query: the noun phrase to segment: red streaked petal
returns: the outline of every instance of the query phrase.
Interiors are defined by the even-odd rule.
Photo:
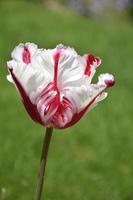
[[[26,93],[23,87],[13,72],[13,71],[14,70],[9,68],[10,73],[12,77],[19,92],[22,98],[22,101],[26,109],[26,110],[33,120],[43,125],[42,121],[38,112],[36,108],[36,105],[32,104],[32,103]]]
[[[103,91],[103,90],[97,94],[85,108],[80,112],[75,114],[70,122],[63,127],[63,128],[67,128],[73,125],[79,121],[87,111],[91,105],[92,105],[95,100]]]
[[[101,64],[101,60],[100,57],[95,57],[91,54],[87,54],[89,55],[86,55],[86,65],[84,74],[88,76],[90,76],[92,72],[91,70],[93,65],[95,69],[96,68]]]
[[[99,80],[98,84],[102,83],[101,84],[101,87],[103,83],[104,84],[103,87],[103,89],[97,93],[85,108],[80,112],[75,114],[70,122],[63,127],[66,128],[67,128],[73,125],[81,119],[84,114],[85,114],[95,101],[99,95],[101,95],[105,89],[114,85],[115,84],[114,77],[110,74],[106,73],[108,74],[102,74],[99,76]]]
[[[57,110],[59,105],[60,105],[60,95],[58,90],[57,87],[55,87],[54,83],[50,82],[43,90],[39,95],[36,100],[37,109],[39,113],[44,124],[46,125],[50,124],[50,121],[53,116]]]
[[[54,85],[57,86],[58,74],[58,65],[60,56],[60,52],[58,49],[57,51],[54,55]]]
[[[23,44],[25,43],[20,43],[19,45],[14,48],[11,54],[11,55],[13,59],[13,60],[25,63],[26,64],[27,64],[31,63],[31,59],[37,52],[41,52],[40,51],[37,46],[36,44],[32,43],[27,43]]]
[[[84,74],[88,76],[90,76],[91,72],[91,65],[92,65],[94,60],[94,56],[92,54],[88,54],[86,58],[86,66]]]
[[[64,128],[65,125],[70,122],[72,118],[74,113],[73,111],[73,107],[70,101],[65,97],[63,97],[61,102],[60,103],[60,104],[56,112],[51,119],[51,123],[52,123],[54,127],[59,129]]]

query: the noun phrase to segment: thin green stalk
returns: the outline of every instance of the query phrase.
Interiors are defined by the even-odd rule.
[[[48,153],[50,141],[51,141],[52,131],[53,133],[53,128],[46,128],[46,131],[43,144],[42,149],[40,163],[40,165],[38,177],[36,191],[35,196],[35,200],[41,200],[42,191],[44,183],[45,175],[45,171],[47,160]]]

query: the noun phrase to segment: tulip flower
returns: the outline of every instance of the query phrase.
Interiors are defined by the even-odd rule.
[[[34,121],[39,123],[47,128],[47,132],[53,132],[48,130],[52,130],[52,127],[59,129],[67,128],[73,125],[79,121],[84,115],[94,107],[101,101],[107,97],[107,93],[104,90],[114,85],[114,77],[110,74],[106,73],[100,75],[96,84],[92,84],[91,82],[96,70],[101,64],[101,59],[90,54],[86,54],[80,57],[73,48],[66,47],[61,44],[57,46],[53,49],[39,49],[36,44],[30,43],[21,44],[14,49],[12,53],[12,61],[7,62],[9,74],[6,78],[15,85],[21,97],[23,103],[28,113]],[[45,137],[45,143],[50,143],[47,140]],[[40,197],[35,198],[39,199]]]
[[[87,54],[82,57],[77,54],[74,49],[62,45],[58,45],[55,49],[50,50],[42,49],[38,49],[36,45],[29,43],[21,44],[14,49],[12,53],[12,60],[8,62],[8,67],[10,75],[8,75],[8,80],[15,84],[20,94],[25,107],[27,111],[33,120],[47,127],[52,127],[61,129],[69,127],[73,125],[80,120],[81,117],[92,108],[100,101],[104,99],[108,95],[102,91],[114,84],[114,79],[112,75],[108,74],[103,74],[99,76],[98,84],[90,84],[97,67],[102,63],[99,57],[95,57],[91,54]]]

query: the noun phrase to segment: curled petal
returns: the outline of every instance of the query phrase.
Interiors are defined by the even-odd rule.
[[[96,71],[96,68],[99,67],[100,63],[101,65],[101,61],[100,57],[95,57],[95,56],[91,54],[87,54],[82,57],[81,58],[81,62],[83,66],[84,71],[84,75],[85,75],[88,81],[88,83],[91,83],[91,81]]]
[[[89,55],[85,55],[86,63],[85,70],[84,74],[85,72],[85,75],[90,76],[92,72],[93,68],[97,68],[101,63],[101,59],[99,57],[95,57],[91,54],[87,54]]]
[[[77,108],[78,112],[74,115],[72,119],[69,123],[65,125],[65,128],[69,127],[73,125],[79,121],[84,115],[84,114],[97,105],[97,103],[107,97],[107,93],[103,92],[106,88],[111,87],[114,83],[114,77],[112,75],[108,74],[103,74],[99,76],[99,80],[97,84],[90,85],[92,86],[88,88],[86,88],[86,90],[88,89],[88,97],[84,98],[83,97],[81,94],[82,91],[79,92],[79,96],[75,98],[73,94],[71,97],[68,98],[72,99],[77,103],[76,99],[81,99],[82,104],[77,105]],[[82,108],[81,105],[84,105]],[[75,94],[78,95],[78,93]],[[110,83],[112,84],[107,84]]]

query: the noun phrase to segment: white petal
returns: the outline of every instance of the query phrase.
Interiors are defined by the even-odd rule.
[[[84,75],[84,71],[81,63],[79,58],[80,58],[74,50],[70,48],[65,48],[67,49],[63,49],[63,50],[60,57],[59,62],[58,81],[58,86],[60,89],[61,90],[74,84],[79,85],[81,84],[81,80],[82,80]]]
[[[38,50],[38,48],[36,44],[32,43],[25,43],[25,46],[29,49],[31,56],[31,57],[35,55],[35,54]]]
[[[89,85],[85,84],[78,87],[70,87],[65,93],[66,98],[68,98],[72,103],[73,101],[73,105],[75,105],[75,110],[76,108],[78,113],[79,112],[83,109],[88,105],[90,104],[90,106],[95,103],[97,103],[102,100],[107,96],[105,93],[102,95],[101,94],[104,90],[105,88],[106,90],[106,85],[93,84]]]
[[[108,93],[104,92],[102,93],[97,97],[93,103],[94,104],[91,104],[90,108],[89,106],[89,111],[97,106],[99,102],[105,99],[108,95]]]
[[[23,52],[25,45],[27,47],[31,55],[31,57],[36,53],[37,49],[37,45],[33,43],[26,43],[24,44],[23,43],[19,44],[17,47],[16,46],[12,52],[12,54],[11,54],[13,59],[20,62],[23,62],[22,57]]]
[[[54,74],[54,61],[53,57],[54,53],[56,50],[55,49],[49,50],[44,49],[41,53],[40,55],[42,59],[42,63],[41,63],[43,68],[49,77],[51,77],[51,82],[53,80]]]
[[[54,49],[49,50],[44,49],[41,53],[42,61],[42,65],[44,68],[45,72],[50,79],[51,77],[51,81],[53,81],[54,77],[54,70],[55,60],[54,55],[59,52],[60,56],[59,57],[57,77],[57,85],[60,91],[72,84],[81,85],[81,81],[83,78],[84,74],[84,70],[80,61],[79,57],[74,49],[70,48],[71,47],[66,47],[61,44]]]
[[[90,104],[90,108],[92,108],[92,106],[94,106],[99,102],[103,100],[103,99],[107,97],[107,93],[103,93],[103,91],[109,86],[106,83],[106,81],[114,81],[113,76],[109,74],[103,74],[99,76],[99,80],[97,84],[93,84],[89,85],[88,84],[87,82],[84,82],[84,85],[79,86],[81,87],[73,86],[69,87],[65,92],[64,90],[64,95],[71,101],[77,110],[77,112],[79,112],[83,109],[88,105]]]
[[[95,103],[97,103],[105,99],[108,95],[108,93],[106,92],[101,93],[97,98],[96,97]]]
[[[13,69],[13,72],[23,87],[32,102],[33,103],[34,103],[36,98],[41,91],[46,87],[49,82],[53,81],[53,77],[51,71],[48,69],[53,68],[53,64],[51,61],[49,65],[49,60],[50,62],[52,58],[51,50],[44,50],[42,54],[42,50],[39,49],[38,50],[36,45],[30,43],[26,43],[26,44],[29,49],[32,56],[32,62],[28,64],[21,62],[20,54],[22,53],[22,50],[24,46],[24,44],[21,44],[13,50],[13,56],[14,60],[9,61],[7,64],[9,69]],[[45,59],[44,59],[42,55],[45,55]],[[9,78],[11,81],[10,77]]]
[[[11,55],[14,60],[18,61],[22,61],[22,54],[24,46],[24,44],[23,43],[19,44],[17,47],[13,48],[15,49],[13,50]]]
[[[37,61],[31,63],[27,65],[22,62],[17,62],[13,60],[8,62],[8,67],[9,69],[13,69],[13,71],[16,77],[19,81],[25,90],[27,94],[30,98],[33,104],[34,103],[37,96],[43,89],[51,80],[48,75],[46,71],[42,65],[39,58],[35,60]]]

